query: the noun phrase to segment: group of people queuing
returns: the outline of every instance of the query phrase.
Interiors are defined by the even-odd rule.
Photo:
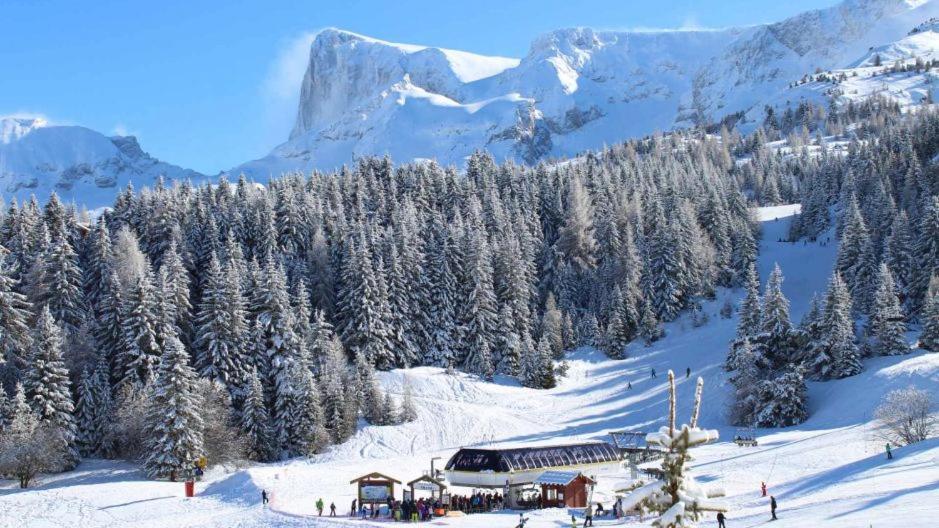
[[[450,509],[461,511],[465,513],[476,513],[493,511],[502,509],[504,505],[504,498],[498,493],[485,493],[478,492],[467,496],[456,495],[450,496]]]
[[[442,508],[441,502],[437,499],[427,499],[421,498],[416,501],[412,499],[404,501],[392,501],[388,508],[393,512],[394,521],[413,522],[427,521],[432,519],[435,511]]]

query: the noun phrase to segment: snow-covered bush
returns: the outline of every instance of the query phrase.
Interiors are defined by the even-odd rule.
[[[875,411],[875,417],[885,425],[885,437],[890,441],[903,445],[907,445],[927,439],[936,432],[937,422],[934,414],[935,408],[935,402],[929,392],[911,386],[907,388],[892,391],[885,396],[881,404]]]
[[[12,418],[0,434],[0,475],[17,479],[21,488],[27,488],[36,475],[42,472],[59,471],[68,466],[68,449],[60,427],[49,421],[42,421],[27,403],[22,386],[18,386],[15,398],[12,404]]]

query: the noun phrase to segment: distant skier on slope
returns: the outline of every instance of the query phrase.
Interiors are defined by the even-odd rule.
[[[765,482],[761,482],[761,488],[762,496],[765,497],[767,496],[767,487]]]
[[[772,520],[778,520],[776,514],[777,506],[777,502],[774,496],[771,496],[771,508]]]
[[[320,498],[316,501],[315,505],[318,512],[318,516],[322,516],[324,507],[324,503],[322,498]]]
[[[885,445],[887,460],[892,460],[893,458],[891,446],[889,442]]]
[[[269,499],[268,495],[266,491],[262,489],[261,494],[262,501],[262,505],[266,505],[269,503]]]
[[[726,528],[725,521],[725,517],[722,511],[717,513],[718,528]]]

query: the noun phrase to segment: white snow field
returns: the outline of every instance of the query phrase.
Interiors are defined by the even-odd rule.
[[[183,498],[183,484],[149,481],[130,463],[95,460],[83,462],[75,472],[40,478],[37,487],[21,492],[10,480],[0,484],[0,527],[260,527],[372,525],[347,517],[355,491],[349,480],[376,470],[406,482],[420,476],[436,455],[439,469],[458,447],[494,443],[557,443],[583,439],[605,439],[608,431],[628,428],[651,431],[664,424],[667,369],[678,374],[679,420],[689,417],[695,376],[705,380],[701,426],[720,430],[720,442],[696,449],[693,469],[700,482],[726,489],[730,528],[759,526],[769,520],[768,498],[760,497],[760,483],[764,480],[779,503],[777,527],[903,527],[936,526],[939,500],[939,438],[895,450],[895,460],[887,461],[870,415],[884,393],[913,384],[939,396],[939,355],[916,351],[907,356],[869,359],[860,375],[842,380],[809,384],[811,419],[797,427],[756,431],[759,447],[738,447],[730,441],[738,429],[728,424],[724,414],[729,388],[722,365],[737,319],[721,319],[717,312],[728,297],[737,302],[741,291],[724,291],[704,308],[710,319],[703,328],[693,328],[686,316],[667,326],[668,336],[652,346],[633,345],[628,359],[613,362],[595,350],[581,349],[569,355],[570,373],[553,391],[528,390],[505,378],[489,384],[464,374],[449,375],[439,369],[421,368],[382,374],[382,385],[399,392],[405,375],[410,379],[421,414],[416,422],[398,426],[364,427],[349,441],[313,459],[260,465],[237,471],[212,470],[197,486],[196,498]],[[787,277],[783,289],[792,302],[793,320],[802,316],[814,291],[824,291],[835,254],[835,245],[776,242],[787,234],[788,219],[799,206],[785,206],[758,210],[764,229],[759,271],[764,279],[777,261]],[[511,527],[517,523],[517,512],[504,512],[434,520],[433,525],[467,528]],[[562,508],[528,513],[530,528],[570,526],[570,513]],[[629,477],[625,470],[621,476],[600,477],[595,499],[610,505],[614,490]],[[314,517],[317,498],[336,503],[341,518]],[[649,526],[650,519],[627,518],[620,521],[596,519],[596,525]],[[259,504],[262,487],[272,495],[267,509]],[[716,526],[713,516],[701,522],[701,526]],[[684,377],[686,367],[693,369],[691,379]],[[659,376],[649,378],[653,367]]]

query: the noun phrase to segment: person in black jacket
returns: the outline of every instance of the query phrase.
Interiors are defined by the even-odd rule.
[[[772,520],[777,520],[776,512],[777,508],[777,502],[774,496],[771,496],[771,506]]]
[[[722,511],[717,513],[718,528],[726,528],[725,521],[725,517]]]

